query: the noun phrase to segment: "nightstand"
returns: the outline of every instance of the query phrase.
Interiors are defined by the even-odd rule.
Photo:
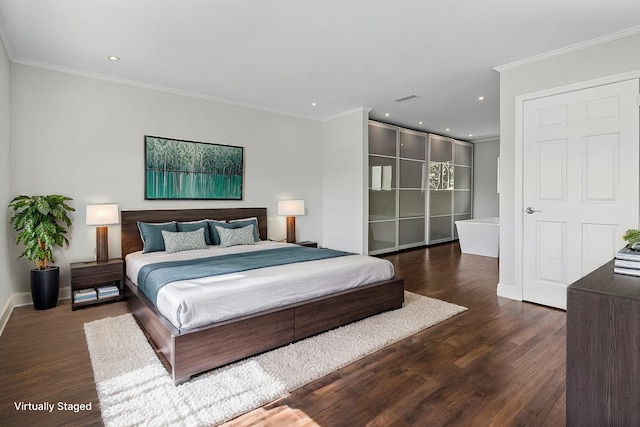
[[[301,246],[317,248],[318,247],[317,242],[307,241],[302,241],[300,242],[295,242],[296,245],[300,245]]]
[[[123,290],[124,264],[122,259],[111,259],[101,262],[94,261],[88,262],[78,262],[70,264],[72,309],[75,310],[80,307],[108,302],[118,301],[123,298]]]

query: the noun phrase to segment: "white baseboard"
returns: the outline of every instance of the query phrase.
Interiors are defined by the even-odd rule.
[[[16,307],[31,304],[32,302],[30,293],[22,292],[24,293],[15,293],[11,295],[0,314],[0,334],[1,336],[7,323],[9,319],[14,307]]]
[[[501,283],[497,284],[497,295],[501,297],[508,298],[514,300],[522,301],[522,292],[514,286]]]
[[[0,336],[1,336],[15,306],[16,307],[24,306],[32,304],[31,294],[27,292],[22,292],[18,293],[13,293],[5,305],[0,315]],[[69,299],[71,294],[70,293],[70,287],[60,288],[58,300]]]

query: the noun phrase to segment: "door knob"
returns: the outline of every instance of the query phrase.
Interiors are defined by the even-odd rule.
[[[539,210],[537,210],[532,207],[527,207],[525,211],[527,212],[525,213],[532,214],[536,212],[542,212]]]

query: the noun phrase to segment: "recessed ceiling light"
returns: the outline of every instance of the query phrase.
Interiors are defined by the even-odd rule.
[[[470,134],[467,136],[471,137],[474,135]]]
[[[451,130],[448,128],[447,128],[444,130],[448,132]]]
[[[112,61],[119,61],[120,59],[119,57],[115,56],[109,56],[108,59],[110,59]]]
[[[424,123],[421,121],[417,124],[421,125]]]
[[[316,105],[317,107],[317,103],[316,102],[312,102],[311,105],[315,107]]]
[[[484,96],[479,96],[478,99],[479,101],[483,101],[484,100]]]
[[[385,113],[384,115],[385,117],[389,117],[390,114],[389,113]]]

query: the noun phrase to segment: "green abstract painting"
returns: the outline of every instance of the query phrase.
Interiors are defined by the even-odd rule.
[[[151,136],[145,136],[145,199],[195,199],[242,200],[243,194],[243,147],[180,140]]]

